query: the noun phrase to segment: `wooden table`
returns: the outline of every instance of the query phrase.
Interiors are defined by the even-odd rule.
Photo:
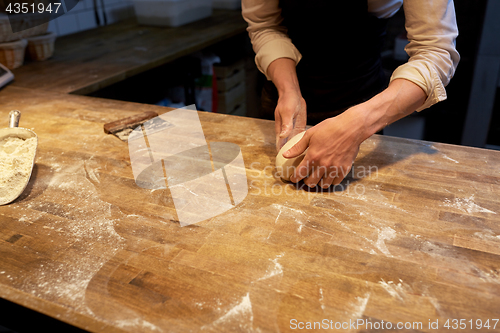
[[[384,323],[413,325],[414,331],[434,332],[447,330],[443,327],[448,319],[459,319],[468,327],[462,331],[474,331],[477,318],[493,326],[500,315],[500,152],[375,135],[363,144],[355,163],[356,173],[345,181],[343,191],[316,193],[286,185],[272,175],[275,157],[273,123],[269,121],[208,113],[199,113],[207,141],[227,141],[240,145],[247,170],[249,193],[242,203],[223,214],[191,226],[180,227],[169,190],[146,190],[135,185],[129,160],[127,144],[102,132],[103,123],[146,110],[168,111],[159,107],[9,87],[0,91],[0,119],[6,119],[9,110],[16,108],[23,112],[21,126],[34,129],[39,137],[39,147],[33,176],[25,193],[14,203],[0,207],[0,297],[87,330],[110,332],[288,332],[314,321],[345,327],[344,331],[369,331],[362,325],[353,330],[348,321],[365,320],[375,329]],[[429,321],[439,323],[439,330],[429,329]]]
[[[13,70],[15,77],[14,86],[58,92],[85,95],[115,83],[122,81],[127,78],[172,61],[244,32],[247,26],[241,15],[241,11],[221,10],[214,10],[213,15],[208,18],[175,28],[141,26],[137,24],[135,18],[114,24],[61,37],[56,40],[54,56],[49,60],[41,62],[32,62]]]

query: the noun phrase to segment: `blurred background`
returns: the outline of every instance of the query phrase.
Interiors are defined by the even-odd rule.
[[[455,76],[447,88],[448,99],[387,127],[384,131],[386,135],[495,149],[500,149],[500,98],[498,98],[500,53],[500,27],[496,19],[500,14],[500,0],[462,0],[454,2],[460,35],[457,40],[457,49],[462,57]],[[246,32],[242,28],[238,32],[188,54],[181,54],[172,60],[85,94],[91,96],[175,107],[195,103],[200,110],[252,117],[259,117],[261,91],[265,78],[257,69],[254,62],[254,55]],[[216,12],[220,17],[226,11],[237,15],[241,10],[239,1],[221,0],[192,2],[199,5],[197,11],[187,14],[174,6],[184,1],[162,1],[171,7],[161,7],[159,0],[80,0],[68,13],[48,23],[45,34],[52,33],[57,36],[50,58],[52,62],[57,61],[60,50],[91,31],[103,31],[101,42],[105,43],[110,30],[101,30],[108,26],[133,22],[140,27],[162,26],[182,34],[182,28],[206,22],[207,29],[210,29],[210,19]],[[404,49],[406,43],[403,8],[389,22],[385,46],[382,53],[384,68],[388,78],[395,68],[408,59]],[[20,66],[30,66],[35,60],[27,54],[22,64],[12,71],[26,74]],[[163,12],[164,18],[158,18],[158,12]],[[138,48],[131,43],[130,48]]]

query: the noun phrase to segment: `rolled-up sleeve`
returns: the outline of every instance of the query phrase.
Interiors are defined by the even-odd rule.
[[[247,30],[249,34],[256,55],[255,59],[258,69],[270,80],[267,74],[267,68],[273,61],[279,58],[289,58],[298,63],[301,58],[301,54],[292,43],[286,32],[286,28],[280,24],[284,21],[281,16],[281,11],[278,0],[242,0],[242,13],[243,17],[248,24]]]
[[[408,62],[398,67],[391,76],[391,81],[400,78],[409,80],[421,87],[428,94],[425,103],[416,111],[420,111],[440,101],[445,100],[447,96],[445,88],[455,73],[460,57],[456,49],[455,43],[458,32],[456,21],[454,4],[452,0],[435,0],[431,1],[413,0],[405,0],[403,4],[405,13],[406,27],[409,43],[405,49],[410,58]]]

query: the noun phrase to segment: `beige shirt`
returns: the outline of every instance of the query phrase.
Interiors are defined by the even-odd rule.
[[[417,111],[423,110],[438,102],[446,99],[446,92],[445,87],[453,76],[460,58],[455,46],[455,41],[458,34],[453,0],[368,0],[368,11],[379,18],[388,18],[395,14],[403,4],[405,15],[405,25],[409,42],[405,49],[409,56],[408,62],[398,67],[391,76],[391,81],[398,78],[408,79],[419,86],[427,93],[427,98],[424,104]],[[243,17],[248,23],[248,31],[256,56],[256,63],[259,70],[267,76],[267,69],[270,63],[279,58],[292,58],[297,64],[302,56],[286,34],[286,28],[280,24],[283,20],[279,6],[279,0],[242,0],[242,11]]]

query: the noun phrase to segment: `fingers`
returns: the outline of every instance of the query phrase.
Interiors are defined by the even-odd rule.
[[[302,162],[297,168],[294,175],[290,179],[291,181],[296,183],[302,180],[307,186],[312,187],[319,186],[324,189],[326,189],[333,185],[337,185],[341,183],[343,179],[347,176],[352,168],[352,165],[346,166],[332,166],[328,167],[324,165],[317,165],[316,167],[314,161],[304,159]]]
[[[291,134],[294,127],[293,124],[294,120],[293,116],[295,116],[289,112],[284,112],[282,107],[278,106],[275,111],[275,123],[276,143],[276,147],[278,151],[286,143],[288,138]]]
[[[309,166],[304,162],[305,158],[304,159],[300,164],[299,164],[290,178],[290,181],[297,183],[301,180],[307,177],[309,172]]]
[[[283,157],[288,158],[292,158],[296,157],[300,155],[308,148],[310,140],[310,137],[306,131],[304,135],[295,145],[285,152],[283,153]]]
[[[325,189],[331,186],[334,181],[339,178],[336,172],[333,171],[331,167],[330,170],[324,174],[323,178],[322,178],[318,184],[321,188]]]
[[[330,167],[318,184],[318,185],[324,189],[328,188],[332,185],[337,185],[341,183],[344,178],[348,175],[352,167],[352,164],[351,166],[345,167]]]
[[[293,133],[296,133],[295,128],[299,127],[301,132],[305,130],[307,113],[306,112],[306,104],[304,99],[296,91],[291,93],[286,93],[280,96],[275,112],[275,128],[277,148],[278,150],[286,142],[286,138],[291,138]]]
[[[279,151],[284,143],[282,145],[280,142],[280,136],[282,123],[281,116],[281,115],[277,108],[275,111],[275,127],[276,141],[276,145],[277,151]]]
[[[294,110],[288,110],[291,108],[285,105],[284,106],[279,104],[276,108],[275,113],[275,130],[276,136],[280,138],[284,138],[288,137],[291,133],[293,129],[293,125],[295,114]]]
[[[341,171],[342,172],[338,173],[337,177],[334,178],[332,182],[332,185],[337,185],[341,183],[344,178],[348,175],[351,170],[352,166],[352,164],[349,165],[343,168],[341,166]]]
[[[305,179],[304,180],[304,184],[305,184],[311,188],[316,186],[319,182],[320,183],[324,176],[326,172],[326,167],[318,166],[320,167],[313,168],[311,174]]]
[[[294,127],[294,123],[293,122],[294,118],[294,114],[286,113],[282,115],[281,114],[282,119],[281,123],[281,127],[279,135],[280,138],[287,138],[291,133]]]
[[[292,182],[296,183],[306,178],[311,174],[312,174],[313,169],[307,154],[306,155],[299,165],[297,167],[294,173],[290,178]],[[282,156],[287,157],[285,155],[286,153]]]
[[[286,143],[288,138],[280,138],[278,135],[276,138],[277,151],[279,151]]]
[[[297,115],[295,123],[295,128],[293,129],[297,129],[300,133],[301,132],[306,130],[307,120],[307,105],[304,99],[302,98],[301,97],[300,104],[300,108]]]
[[[306,185],[310,187],[315,187],[319,183],[320,183],[325,176],[327,169],[326,167],[322,166],[313,167],[307,162],[300,164],[295,171],[295,173],[290,179],[291,181],[296,183],[303,180]]]

